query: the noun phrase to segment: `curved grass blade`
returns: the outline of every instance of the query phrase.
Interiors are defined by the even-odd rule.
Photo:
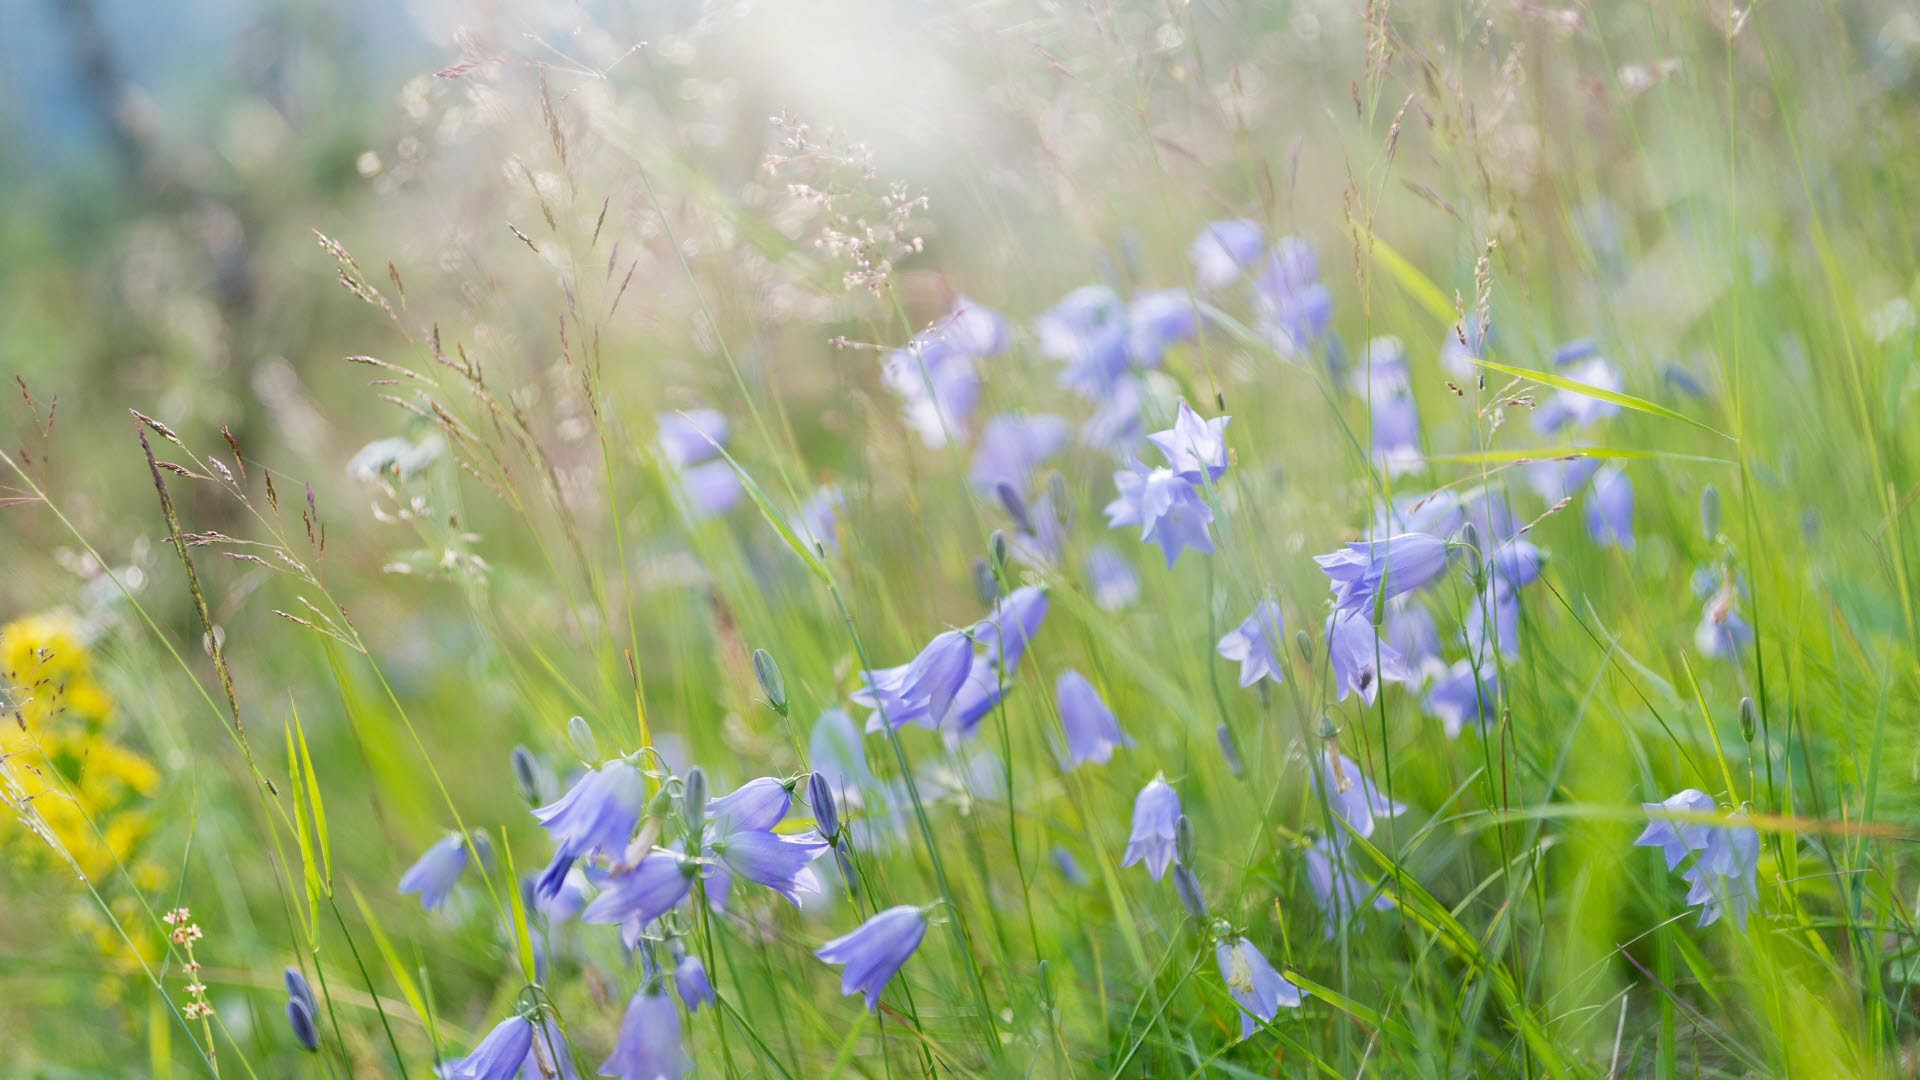
[[[1638,411],[1680,421],[1733,442],[1738,442],[1737,438],[1671,409],[1643,399],[1617,392],[1605,390],[1551,373],[1515,367],[1483,359],[1472,358],[1473,364],[1555,389],[1583,395]]]
[[[793,531],[784,518],[776,512],[762,490],[746,471],[720,444],[701,433],[726,462],[768,522],[782,539],[823,582],[830,581],[830,576],[823,562]]]

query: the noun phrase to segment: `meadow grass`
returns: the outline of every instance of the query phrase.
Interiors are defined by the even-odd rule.
[[[1915,255],[1906,219],[1920,35],[1895,5],[1502,7],[1297,4],[955,9],[918,22],[998,125],[952,131],[935,166],[722,94],[729,21],[663,29],[649,50],[611,29],[479,45],[425,86],[445,140],[382,198],[321,220],[294,293],[345,289],[300,367],[318,407],[367,451],[304,458],[286,430],[238,429],[190,394],[119,417],[106,393],[31,367],[5,453],[9,560],[50,583],[0,592],[24,616],[0,633],[11,722],[0,744],[0,793],[9,803],[0,1075],[432,1076],[516,1014],[540,1020],[530,1075],[613,1073],[744,1077],[1913,1076],[1915,925],[1906,845],[1916,820]],[[581,899],[616,896],[649,861],[720,844],[635,949],[532,887],[562,837],[530,814],[620,757],[644,777],[622,844],[582,858]],[[801,907],[734,873],[724,910],[706,870],[746,842],[700,808],[759,776],[792,781],[782,845],[819,826],[810,771],[831,777],[838,814]],[[1397,498],[1403,515],[1465,501],[1440,534],[1450,562],[1404,600],[1343,600],[1363,647],[1340,649],[1320,556],[1361,537]],[[1157,480],[1210,516],[1211,548],[1166,560],[1134,524],[1108,528],[1128,456],[1157,467],[1179,403],[1228,423],[1220,467]],[[1085,394],[1063,386],[1048,311],[1089,282],[1199,324]],[[986,650],[990,705],[940,731],[885,722],[912,694],[852,704],[862,683],[955,629]],[[870,1013],[817,951],[898,905],[929,923]],[[1183,836],[1165,879],[1129,858],[1138,796],[1158,776],[1177,793]],[[1753,909],[1702,925],[1680,871],[1724,854],[1754,874]],[[1132,743],[1069,768],[1085,715],[1054,692],[1064,670],[1082,672]],[[1214,284],[1186,251],[1210,221],[1259,225],[1254,271]],[[1654,804],[1688,788],[1707,801],[1669,823],[1707,838],[1678,870],[1636,841]],[[1395,629],[1416,612],[1433,622],[1437,665],[1465,679],[1467,722],[1450,735],[1434,703],[1443,679]],[[1221,959],[1244,940],[1299,997],[1241,1027],[1255,970]],[[436,842],[470,854],[442,903],[395,887]],[[989,434],[997,415],[1063,417],[1059,444],[1032,455]],[[1260,285],[1270,247],[1294,236],[1317,254],[1317,272]],[[1604,543],[1600,486],[1631,483],[1631,543]],[[1552,352],[1584,337],[1621,379],[1610,393]],[[1219,643],[1238,627],[1274,675],[1246,687]],[[984,448],[1027,458],[1006,491],[971,479]],[[1025,640],[992,608],[1043,590],[1045,617]],[[1137,391],[1137,431],[1095,440],[1086,425]],[[311,1033],[289,1026],[285,966],[312,984]],[[964,319],[995,313],[1005,340],[953,354]],[[1112,549],[1138,587],[1129,600],[1088,563]],[[621,1026],[658,989],[673,1030]],[[1537,486],[1545,470],[1601,467],[1563,494]],[[689,1010],[685,956],[701,964],[714,1000]],[[1542,433],[1552,409],[1593,417]]]

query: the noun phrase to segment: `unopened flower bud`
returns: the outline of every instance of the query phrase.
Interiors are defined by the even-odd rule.
[[[994,491],[1002,507],[1019,531],[1032,534],[1034,530],[1026,501],[1016,487],[1009,481],[1003,479],[996,482]]]
[[[788,700],[783,676],[777,664],[769,652],[764,649],[756,649],[751,656],[753,670],[757,681],[771,708],[784,717],[788,715]]]
[[[1216,738],[1223,757],[1231,773],[1237,778],[1243,774],[1244,768],[1238,753],[1232,733],[1228,726],[1223,723],[1216,727]]]
[[[1741,733],[1744,740],[1750,744],[1754,739],[1756,732],[1756,709],[1751,697],[1743,696],[1739,703],[1739,718]]]
[[[689,832],[696,842],[689,849],[698,850],[697,841],[705,821],[708,789],[706,776],[702,768],[694,765],[683,779],[682,810]]]
[[[286,1013],[289,1025],[296,1040],[305,1051],[317,1052],[319,1048],[319,1038],[313,1015],[307,1003],[296,997],[289,997],[286,1004]]]
[[[1194,830],[1190,818],[1183,814],[1175,822],[1175,857],[1182,865],[1191,865],[1194,851]]]
[[[1305,663],[1310,665],[1313,661],[1313,648],[1311,639],[1304,629],[1297,629],[1294,636],[1296,647]]]
[[[1201,889],[1191,869],[1185,864],[1175,865],[1172,874],[1176,893],[1182,904],[1196,920],[1204,921],[1207,917],[1207,908]]]
[[[991,568],[997,571],[1004,567],[1008,558],[1008,543],[1003,530],[994,530],[989,539],[989,555],[991,562]]]
[[[543,796],[539,765],[528,748],[516,745],[511,752],[511,766],[518,794],[529,807],[538,807],[546,801]]]
[[[972,573],[978,601],[983,606],[992,606],[998,595],[998,587],[991,568],[985,558],[976,557],[972,564]]]
[[[836,837],[838,832],[837,808],[831,785],[824,773],[815,772],[810,775],[808,785],[808,800],[817,826],[822,835],[830,841]]]
[[[588,762],[596,761],[599,757],[597,740],[590,725],[582,716],[576,715],[569,720],[567,729],[569,738],[581,759]]]

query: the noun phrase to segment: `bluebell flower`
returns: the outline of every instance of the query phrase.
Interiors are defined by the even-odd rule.
[[[1592,485],[1585,502],[1585,523],[1589,537],[1598,546],[1616,546],[1629,551],[1634,547],[1633,519],[1634,497],[1632,486],[1624,472],[1617,468],[1609,467],[1598,470],[1593,476]]]
[[[792,801],[791,791],[782,780],[772,777],[760,777],[745,783],[726,796],[707,800],[706,820],[717,822],[722,832],[735,829],[770,831],[785,818]]]
[[[1708,814],[1716,811],[1717,805],[1712,797],[1701,791],[1689,787],[1660,802],[1641,804],[1652,820],[1634,842],[1634,846],[1661,847],[1668,871],[1676,869],[1689,853],[1705,849],[1715,826],[1710,822],[1679,820],[1654,815],[1667,814]]]
[[[863,992],[869,1011],[876,1011],[879,994],[924,939],[927,924],[922,909],[909,905],[901,905],[879,912],[848,934],[825,943],[815,954],[823,962],[844,966],[841,985],[843,997]]]
[[[1314,774],[1315,782],[1325,797],[1329,811],[1340,824],[1362,838],[1371,837],[1378,817],[1395,817],[1406,811],[1403,804],[1390,800],[1373,785],[1354,761],[1330,746],[1320,754]]]
[[[1052,861],[1064,880],[1075,887],[1084,888],[1090,883],[1090,879],[1077,860],[1068,849],[1062,846],[1055,846],[1050,853]]]
[[[1111,545],[1097,543],[1089,547],[1082,565],[1090,584],[1090,591],[1096,605],[1104,611],[1113,612],[1130,606],[1138,601],[1140,594],[1140,583],[1129,562]]]
[[[1229,992],[1241,1009],[1241,1040],[1249,1038],[1260,1023],[1273,1021],[1280,1007],[1297,1008],[1301,1002],[1300,990],[1279,974],[1256,947],[1243,936],[1216,941],[1215,953],[1218,970]]]
[[[469,848],[461,833],[450,833],[429,848],[402,876],[397,890],[402,894],[417,893],[424,910],[433,910],[442,904],[467,865]]]
[[[1310,351],[1324,335],[1331,316],[1332,302],[1330,293],[1318,282],[1316,258],[1310,246],[1300,238],[1286,237],[1278,242],[1260,266],[1254,280],[1256,324],[1279,352],[1296,355]]]
[[[938,635],[907,665],[862,673],[862,685],[851,697],[855,703],[874,709],[896,727],[914,718],[931,717],[935,723],[946,714],[968,677],[974,655],[972,643],[959,631],[947,631]]]
[[[628,761],[618,758],[605,762],[600,768],[587,770],[560,800],[532,812],[561,852],[570,858],[597,854],[620,859],[648,800],[644,776]]]
[[[864,805],[864,792],[878,787],[867,763],[860,730],[849,715],[840,709],[824,710],[808,736],[808,760],[810,770],[824,775],[842,799],[855,805]]]
[[[958,296],[953,304],[945,321],[933,330],[943,341],[959,353],[976,358],[988,357],[1004,351],[1012,337],[1006,318],[997,311],[965,296]]]
[[[1387,600],[1429,585],[1447,569],[1450,553],[1450,542],[1423,532],[1411,532],[1381,539],[1350,542],[1345,550],[1314,558],[1329,581],[1338,608],[1370,614],[1377,600]]]
[[[972,737],[979,722],[1001,699],[1004,688],[998,672],[984,654],[974,654],[960,687],[944,712],[934,712],[926,698],[898,701],[887,707],[883,715],[896,728],[909,723],[946,733],[951,741],[956,742]],[[876,710],[867,718],[865,729],[869,734],[883,731],[882,711],[875,707],[876,696],[867,687],[855,691],[851,698],[854,702]],[[901,678],[888,672],[881,672],[882,688],[891,684],[885,680]]]
[[[1525,467],[1527,486],[1551,506],[1579,492],[1600,466],[1599,459],[1584,455],[1530,462]]]
[[[745,490],[731,464],[723,460],[715,460],[685,468],[678,473],[681,489],[686,497],[690,511],[696,517],[711,517],[725,514],[739,504]]]
[[[1168,468],[1149,470],[1134,461],[1127,469],[1115,472],[1114,477],[1119,495],[1104,508],[1110,528],[1138,525],[1142,528],[1142,542],[1159,544],[1170,568],[1182,551],[1189,548],[1209,555],[1214,550],[1209,527],[1213,517],[1213,510],[1198,494],[1192,484]]]
[[[1058,384],[1094,402],[1103,399],[1130,367],[1129,328],[1125,305],[1114,291],[1106,286],[1090,285],[1075,290],[1034,322],[1041,353],[1065,362]]]
[[[1484,357],[1487,335],[1477,315],[1470,314],[1447,333],[1439,354],[1440,366],[1449,374],[1462,381],[1476,379],[1479,368],[1473,361]]]
[[[1724,584],[1706,602],[1694,636],[1695,647],[1702,655],[1717,658],[1735,655],[1752,641],[1753,634],[1751,628],[1737,611],[1737,587]]]
[[[1258,602],[1247,618],[1219,639],[1216,650],[1222,658],[1241,664],[1239,685],[1244,688],[1252,686],[1264,677],[1277,684],[1285,681],[1277,655],[1283,627],[1279,605],[1270,598]]]
[[[717,455],[716,444],[723,445],[728,441],[729,429],[726,417],[715,409],[692,409],[682,412],[662,413],[656,417],[659,431],[657,441],[663,457],[671,466],[678,469],[705,461]]]
[[[297,999],[304,1004],[310,1017],[317,1017],[319,1010],[317,1001],[308,982],[301,971],[297,967],[289,966],[283,970],[283,983],[289,998]]]
[[[1090,682],[1078,671],[1067,669],[1061,673],[1056,682],[1056,703],[1068,750],[1068,768],[1073,768],[1090,761],[1100,764],[1108,763],[1115,747],[1132,747],[1135,742],[1121,730],[1113,713]]]
[[[1429,669],[1438,665],[1440,646],[1439,636],[1431,615],[1426,609],[1401,597],[1386,604],[1382,625],[1382,640],[1401,656],[1403,661],[1420,681],[1424,681]]]
[[[1492,579],[1512,589],[1518,589],[1538,579],[1547,557],[1532,542],[1515,537],[1499,545],[1487,554],[1487,568]]]
[[[1324,918],[1324,936],[1329,940],[1333,938],[1340,923],[1355,920],[1370,894],[1374,893],[1374,884],[1347,866],[1345,853],[1324,839],[1317,839],[1303,852],[1309,884]],[[1373,897],[1370,907],[1380,912],[1396,906],[1394,900],[1383,893]]]
[[[1477,678],[1471,661],[1463,659],[1455,662],[1428,691],[1424,700],[1427,711],[1440,719],[1449,738],[1457,737],[1464,724],[1471,719],[1483,730],[1496,720],[1499,683],[1496,668],[1485,666]]]
[[[1148,440],[1165,456],[1172,473],[1191,484],[1216,481],[1227,468],[1228,456],[1224,441],[1224,432],[1232,417],[1224,415],[1210,420],[1203,419],[1183,400],[1178,404],[1175,422],[1172,428],[1149,435]]]
[[[1379,639],[1366,614],[1337,608],[1329,617],[1325,627],[1326,647],[1338,690],[1337,701],[1343,701],[1351,693],[1358,693],[1367,704],[1374,704],[1381,682],[1404,682],[1411,676],[1400,655]]]
[[[1759,845],[1757,832],[1745,823],[1745,815],[1733,814],[1726,819],[1727,824],[1713,829],[1706,846],[1682,878],[1692,884],[1686,899],[1689,904],[1702,906],[1698,927],[1711,924],[1730,911],[1737,926],[1744,931],[1749,911],[1758,904],[1756,873]]]
[[[1618,413],[1619,405],[1594,396],[1570,390],[1560,390],[1536,408],[1530,424],[1537,435],[1550,435],[1569,425],[1584,426]],[[1624,388],[1620,371],[1603,357],[1595,356],[1564,372],[1565,379],[1604,391],[1618,393]]]
[[[531,1023],[525,1017],[513,1016],[496,1025],[466,1057],[446,1062],[444,1073],[447,1080],[510,1080],[519,1073],[531,1048],[534,1031]]]
[[[518,1075],[518,1080],[579,1080],[571,1049],[560,1027],[542,1015],[534,1021],[531,1043]]]
[[[987,659],[999,670],[1008,671],[1014,669],[1047,615],[1048,605],[1045,592],[1036,586],[1022,586],[996,601],[991,611],[971,629],[974,641],[983,647]]]
[[[1411,396],[1403,393],[1376,395],[1371,401],[1370,458],[1374,466],[1395,477],[1422,469],[1425,463],[1419,441],[1420,432],[1418,411]]]
[[[712,1005],[716,998],[702,961],[698,956],[676,948],[676,956],[673,972],[673,980],[676,991],[690,1012],[697,1012],[702,1004]]]
[[[1404,346],[1398,337],[1391,335],[1379,335],[1370,340],[1362,351],[1361,360],[1349,375],[1348,386],[1355,395],[1373,400],[1377,406],[1379,399],[1404,396],[1410,385],[1409,371]]]
[[[1131,835],[1121,864],[1123,868],[1143,861],[1155,880],[1160,880],[1174,857],[1176,824],[1182,812],[1177,794],[1158,773],[1138,794],[1134,805]]]
[[[1514,514],[1504,495],[1498,489],[1483,485],[1462,493],[1460,497],[1462,524],[1472,524],[1478,534],[1482,551],[1490,550],[1515,536],[1524,522]]]
[[[1136,295],[1128,310],[1129,331],[1128,346],[1129,356],[1135,365],[1149,368],[1158,366],[1167,347],[1175,343],[1194,340],[1198,336],[1199,322],[1195,299],[1182,287],[1144,292]]]
[[[1407,494],[1394,497],[1390,505],[1383,504],[1378,509],[1374,522],[1366,534],[1369,539],[1381,539],[1404,533],[1425,533],[1440,539],[1450,538],[1465,521],[1459,495],[1451,489],[1442,488],[1425,494]]]
[[[1196,284],[1203,289],[1215,289],[1230,284],[1258,262],[1265,244],[1265,234],[1259,223],[1247,218],[1209,222],[1187,246],[1187,255],[1192,266]]]
[[[1137,450],[1144,436],[1143,411],[1145,392],[1140,379],[1129,375],[1115,381],[1090,417],[1081,426],[1078,439],[1083,445],[1119,458],[1126,458]]]
[[[940,337],[917,336],[909,346],[889,353],[883,363],[882,382],[903,401],[903,421],[920,435],[924,443],[932,448],[945,445],[949,438],[963,438],[970,429],[971,417],[979,399],[980,381],[971,356]]]
[[[689,894],[698,865],[676,852],[656,850],[647,854],[633,867],[610,875],[603,889],[582,912],[581,921],[590,924],[625,924],[637,931],[680,904]]]
[[[1580,338],[1563,344],[1555,348],[1550,357],[1555,370],[1565,368],[1598,355],[1598,345],[1592,338]]]
[[[1061,450],[1068,440],[1070,430],[1066,420],[1050,414],[1015,415],[1000,414],[987,421],[979,435],[969,475],[972,485],[980,492],[991,493],[999,482],[1007,482],[1018,492],[1026,489],[1036,466]]]
[[[757,830],[734,830],[715,840],[711,847],[730,875],[759,884],[785,897],[798,908],[802,906],[801,894],[821,892],[818,880],[808,865],[828,850],[830,846],[811,831],[788,836]]]
[[[598,1069],[598,1075],[618,1080],[677,1080],[693,1065],[683,1049],[679,1015],[676,1007],[657,982],[648,982],[630,1001],[622,1017],[614,1049]]]
[[[525,886],[530,896],[527,904],[540,912],[552,926],[568,922],[579,915],[587,903],[587,885],[585,876],[573,867],[570,857],[557,877],[549,881],[545,872],[525,880]]]

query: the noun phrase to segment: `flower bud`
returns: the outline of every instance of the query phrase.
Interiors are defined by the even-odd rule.
[[[1175,857],[1182,865],[1190,865],[1193,859],[1194,841],[1194,830],[1190,818],[1183,814],[1175,822]]]
[[[1721,497],[1716,487],[1710,484],[1703,489],[1700,498],[1699,509],[1701,525],[1705,537],[1710,541],[1718,539],[1721,529]]]
[[[753,671],[769,706],[783,717],[788,716],[788,700],[782,673],[770,653],[764,649],[755,649],[751,658]]]
[[[1235,746],[1232,732],[1226,724],[1222,723],[1216,727],[1216,736],[1219,747],[1230,771],[1236,778],[1243,774],[1244,768]]]
[[[1341,730],[1330,714],[1323,714],[1317,727],[1317,736],[1323,739],[1331,739],[1336,737]]]
[[[569,720],[567,729],[569,738],[575,750],[583,761],[592,762],[598,760],[599,754],[597,740],[590,725],[582,716],[576,715]]]
[[[978,601],[983,606],[992,607],[998,595],[998,587],[991,568],[985,558],[976,557],[972,564],[972,573]]]
[[[810,775],[808,785],[808,800],[816,823],[822,835],[830,841],[836,837],[838,832],[837,808],[831,786],[825,774],[815,771]]]
[[[848,890],[853,893],[858,894],[860,886],[860,879],[847,849],[841,846],[835,846],[833,850],[837,864],[844,879]]]
[[[1313,661],[1313,648],[1311,639],[1304,629],[1297,629],[1294,636],[1295,645],[1304,663],[1311,665]]]
[[[1002,507],[1019,531],[1032,534],[1034,530],[1028,507],[1024,498],[1011,482],[1003,479],[996,482],[994,491]]]
[[[1756,710],[1751,697],[1743,696],[1739,703],[1739,718],[1741,733],[1744,740],[1750,744],[1754,739],[1756,732]]]
[[[1207,917],[1207,909],[1204,898],[1197,880],[1188,866],[1184,864],[1174,866],[1172,874],[1176,893],[1182,904],[1196,920],[1204,921]]]
[[[511,752],[511,766],[518,794],[529,807],[537,807],[545,803],[542,788],[539,765],[528,748],[518,744]]]
[[[1052,1009],[1053,999],[1051,965],[1048,960],[1042,959],[1038,966],[1038,976],[1040,1000],[1047,1008]]]
[[[991,562],[991,569],[998,571],[1004,567],[1008,558],[1008,543],[1003,530],[994,530],[989,539],[989,555]]]
[[[693,840],[688,849],[698,851],[700,833],[705,821],[708,785],[704,770],[698,766],[693,766],[683,779],[682,809],[688,831]]]
[[[319,1038],[314,1018],[306,1002],[296,997],[289,997],[286,1004],[286,1013],[289,1025],[296,1040],[305,1051],[317,1052],[319,1048]]]
[[[1057,515],[1064,526],[1071,526],[1073,519],[1073,507],[1064,477],[1058,470],[1049,473],[1047,480],[1047,492],[1052,511]]]

